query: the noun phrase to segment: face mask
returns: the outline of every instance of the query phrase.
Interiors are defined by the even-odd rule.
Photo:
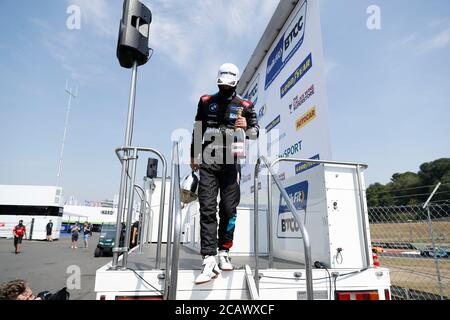
[[[234,87],[220,86],[219,87],[219,93],[221,97],[225,98],[229,98],[234,94],[235,90],[235,88]]]

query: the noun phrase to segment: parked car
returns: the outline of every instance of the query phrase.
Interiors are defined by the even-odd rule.
[[[112,224],[102,225],[99,241],[95,250],[94,255],[95,257],[108,256],[112,256],[112,250],[115,244],[116,229],[115,225]],[[122,229],[120,242],[120,246],[123,246],[124,233],[125,229],[123,224]]]
[[[430,257],[435,257],[435,256],[439,258],[447,258],[449,257],[448,253],[444,250],[440,248],[436,248],[435,251],[432,247],[428,247],[422,250],[421,250],[420,254],[421,256]]]

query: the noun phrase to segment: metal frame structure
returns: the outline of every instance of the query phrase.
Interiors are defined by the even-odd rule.
[[[146,194],[145,189],[137,185],[134,185],[135,189],[140,191],[141,193],[137,192],[138,195],[141,200],[140,212],[139,217],[139,225],[138,230],[139,238],[138,242],[139,248],[139,253],[143,254],[143,237],[144,235],[142,231],[143,227],[146,223],[146,218],[145,220],[147,205],[149,209],[151,206],[150,202],[145,199],[146,198]]]
[[[268,218],[267,222],[268,232],[268,252],[269,268],[273,268],[273,252],[272,221],[272,183],[271,179],[273,179],[282,196],[293,215],[300,228],[302,235],[305,252],[305,265],[306,273],[307,295],[307,300],[313,300],[312,266],[311,255],[311,247],[308,232],[298,214],[296,209],[277,176],[273,171],[273,167],[280,162],[310,163],[317,164],[344,165],[356,167],[358,187],[358,194],[360,202],[360,206],[362,217],[362,224],[366,263],[366,267],[370,267],[370,257],[366,221],[364,215],[365,209],[362,186],[361,173],[360,169],[369,167],[365,164],[307,159],[289,158],[279,158],[269,164],[268,160],[262,155],[257,161],[255,168],[254,187],[254,204],[255,226],[258,225],[259,208],[258,207],[258,181],[259,169],[262,162],[268,170]],[[255,228],[254,240],[255,252],[255,280],[257,289],[259,290],[259,251],[258,228]]]
[[[167,240],[166,253],[166,269],[164,293],[164,300],[175,300],[176,298],[177,285],[179,266],[180,234],[181,236],[181,198],[180,179],[179,156],[179,149],[178,142],[173,142],[172,154],[171,177],[169,204],[169,214]],[[172,239],[172,233],[173,235],[173,242]]]
[[[164,211],[165,189],[167,173],[167,162],[165,158],[160,152],[155,149],[142,147],[124,147],[116,149],[116,153],[122,164],[122,168],[124,177],[121,179],[121,193],[119,195],[119,204],[117,216],[116,235],[116,239],[120,239],[121,226],[120,226],[127,203],[128,206],[125,241],[123,248],[119,248],[119,243],[117,240],[113,252],[113,258],[112,269],[117,269],[119,252],[123,252],[122,266],[123,270],[127,268],[128,251],[130,238],[133,203],[134,199],[134,190],[136,174],[136,163],[138,159],[138,155],[139,151],[153,153],[161,159],[163,168],[162,179],[162,185],[160,205],[160,213],[156,261],[156,269],[160,268],[162,240],[162,236],[164,217]],[[128,192],[128,201],[124,203],[124,199],[127,195],[127,183],[130,179],[130,189]],[[127,168],[130,164],[129,161],[131,161],[131,170],[132,174],[130,178]],[[119,154],[122,151],[124,155]],[[126,183],[122,183],[124,179]],[[131,154],[131,156],[126,155]]]
[[[436,241],[435,241],[430,211],[429,205],[431,200],[441,185],[440,181],[436,186],[423,206],[423,209],[427,208],[427,215],[429,227],[429,231],[432,241],[432,246],[435,253],[436,251]],[[439,262],[437,254],[434,254],[434,259],[437,273],[437,277],[439,286],[439,290],[440,300],[444,300],[444,292],[442,284],[441,275],[439,266]]]

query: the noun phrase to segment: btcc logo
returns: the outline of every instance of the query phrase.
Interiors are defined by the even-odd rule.
[[[278,219],[277,236],[280,238],[301,238],[301,235],[299,231],[299,227],[300,227],[284,199],[280,194],[280,197]],[[308,181],[304,181],[288,187],[285,190],[293,204],[295,208],[300,215],[304,224],[306,224],[306,213],[307,203],[308,185]]]
[[[294,232],[298,232],[300,229],[299,225],[295,220],[294,218],[289,218],[291,219],[281,219],[281,231],[283,232],[287,232],[289,231]]]
[[[265,89],[269,87],[278,76],[283,69],[298,50],[302,46],[304,39],[306,24],[307,2],[306,0],[290,22],[284,33],[270,53],[267,60],[266,70]]]
[[[290,45],[299,37],[303,37],[304,35],[304,19],[306,12],[306,6],[303,6],[301,10],[297,13],[297,15],[291,24],[289,33],[288,34],[285,38],[284,45],[285,43],[284,48],[285,52],[288,52]]]

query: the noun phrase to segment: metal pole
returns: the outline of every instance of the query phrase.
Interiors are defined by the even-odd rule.
[[[120,239],[122,226],[121,225],[123,213],[125,212],[125,206],[124,199],[126,199],[128,176],[129,162],[129,150],[124,150],[124,161],[122,161],[122,168],[119,192],[119,199],[116,223],[116,235],[115,246],[113,250],[112,269],[117,270],[120,246]],[[136,60],[133,65],[132,72],[130,93],[129,97],[128,114],[125,139],[125,146],[130,147],[132,143],[132,139],[134,115],[135,101],[136,93],[137,71],[138,64]],[[134,181],[132,181],[130,186],[134,186]]]
[[[407,220],[409,227],[409,239],[411,240],[408,240],[412,243],[413,242],[412,233],[412,229],[411,224],[412,220],[410,219]]]
[[[134,121],[134,114],[136,95],[137,72],[137,67],[138,65],[136,61],[135,61],[133,65],[132,71],[131,88],[130,87],[129,105],[127,123],[126,135],[125,140],[125,146],[130,147],[132,144],[132,140]]]
[[[66,114],[65,121],[64,131],[63,136],[59,161],[56,186],[60,186],[61,179],[60,179],[62,167],[63,158],[65,143],[67,133],[69,118],[71,108],[71,104],[72,98],[76,98],[77,97],[77,93],[73,93],[71,88],[68,87],[68,83],[66,81],[66,87],[65,91],[68,93],[69,97]]]
[[[169,290],[171,290],[170,286],[171,280],[171,255],[172,245],[171,247],[172,239],[173,219],[173,215],[175,184],[175,176],[176,172],[175,167],[175,150],[176,142],[174,142],[172,150],[171,178],[169,198],[168,227],[167,237],[166,252],[166,263],[165,278],[164,299],[169,299]]]
[[[428,199],[427,200],[423,207],[424,208],[426,207],[427,211],[429,227],[429,231],[432,242],[432,248],[433,246],[435,264],[437,273],[439,289],[440,296],[441,300],[444,300],[443,290],[441,277],[440,270],[439,261],[437,255],[433,229],[430,211],[429,206],[429,204],[432,198],[440,186],[442,184],[439,182]]]
[[[143,228],[145,211],[146,209],[145,192],[143,188],[137,185],[133,186],[135,187],[136,191],[138,190],[142,193],[136,192],[141,200],[141,202],[139,216],[139,223],[138,228],[139,242],[138,240],[139,246],[139,253],[142,254],[143,252],[143,234],[142,230]]]
[[[358,191],[360,203],[361,215],[361,222],[363,234],[364,248],[366,255],[366,268],[370,268],[370,257],[369,248],[368,237],[365,210],[364,200],[362,186],[362,182],[360,172],[360,167],[358,164],[356,167],[357,174],[358,190]]]
[[[258,167],[261,159],[264,163],[267,168],[269,173],[276,184],[289,209],[293,215],[295,220],[299,224],[300,228],[303,238],[303,242],[305,253],[305,266],[306,276],[307,298],[309,301],[314,299],[313,291],[312,270],[311,248],[309,236],[308,232],[304,224],[301,220],[294,205],[292,203],[286,191],[273,171],[272,167],[279,162],[284,161],[295,162],[324,163],[324,161],[313,160],[309,159],[298,159],[280,158],[274,161],[269,165],[265,157],[261,156],[258,160],[256,167]],[[255,167],[255,179],[257,176],[258,172]]]
[[[122,170],[120,184],[118,206],[117,210],[116,225],[116,231],[115,242],[113,250],[113,254],[112,265],[111,269],[116,270],[118,265],[118,261],[119,255],[122,250],[120,244],[120,240],[122,232],[122,220],[123,214],[125,210],[124,205],[125,194],[126,188],[126,180],[128,179],[127,175],[128,167],[128,159],[124,159],[122,163]]]
[[[166,186],[167,168],[167,164],[166,160],[162,157],[163,165],[163,170],[161,190],[160,205],[159,221],[158,232],[157,248],[156,255],[156,260],[155,269],[160,269],[161,259],[161,250],[162,244],[163,228],[164,218],[165,196]]]
[[[272,216],[272,182],[271,175],[269,174],[267,175],[268,179],[268,208],[267,212],[268,230],[268,256],[269,268],[272,269],[273,267],[274,262],[273,251],[273,236],[272,231],[273,233]]]
[[[127,268],[128,260],[128,251],[130,247],[131,233],[131,228],[133,215],[134,193],[134,184],[136,175],[137,163],[137,153],[139,152],[135,148],[132,155],[131,164],[131,170],[132,174],[129,188],[127,213],[125,243],[125,248],[127,249],[123,254],[123,263],[122,268],[125,269]]]
[[[259,294],[259,245],[258,241],[259,237],[258,226],[259,205],[258,200],[258,190],[259,192],[258,183],[258,172],[260,164],[260,159],[258,159],[255,167],[254,184],[254,244],[255,266],[255,275],[254,277],[257,290]]]
[[[175,213],[174,234],[174,238],[172,252],[171,273],[171,282],[169,296],[169,300],[175,300],[177,291],[177,283],[179,264],[179,253],[181,230],[181,212],[180,203],[181,205],[180,196],[180,182],[179,163],[179,159],[178,142],[175,146],[175,161],[176,161],[173,179],[174,179],[174,190],[173,197]]]
[[[148,242],[152,242],[152,239],[151,241],[153,235],[152,230],[153,220],[153,216],[151,213],[151,207],[152,195],[155,187],[153,179],[146,177],[144,177],[144,184],[145,198],[147,205],[145,213],[144,235],[144,237],[143,241],[147,243]]]

